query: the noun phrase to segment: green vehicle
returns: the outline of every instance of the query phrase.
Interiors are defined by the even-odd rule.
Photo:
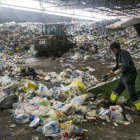
[[[73,47],[74,44],[69,41],[68,38],[71,36],[67,36],[65,32],[67,28],[68,25],[55,24],[52,24],[48,25],[43,25],[42,28],[42,34],[44,35],[40,36],[36,41],[35,39],[35,50],[38,51],[38,55],[41,56],[39,55],[44,55],[44,56],[48,55],[61,56],[64,52],[68,51],[71,47]]]
[[[96,88],[91,89],[93,88],[91,88],[89,92],[97,95],[98,94],[102,93],[109,99],[112,92],[114,88],[117,83],[118,80],[114,80],[116,81],[113,81],[103,85]],[[137,73],[137,77],[135,82],[135,86],[137,87],[135,87],[137,92],[137,94],[140,98],[140,91],[139,93],[140,85],[140,70],[138,70]],[[125,91],[121,94],[127,99],[129,99],[129,96],[127,92]],[[128,100],[128,105],[130,106],[134,106],[132,100]]]

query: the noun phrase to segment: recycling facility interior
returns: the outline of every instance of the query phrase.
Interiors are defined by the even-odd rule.
[[[75,0],[67,1],[69,0],[36,0],[20,1],[0,0],[0,92],[0,140],[43,140],[47,139],[64,140],[125,140],[140,140],[140,130],[139,125],[140,121],[140,117],[132,114],[134,107],[128,106],[126,96],[121,96],[118,100],[123,104],[109,107],[103,106],[102,102],[107,99],[105,93],[96,93],[90,89],[85,89],[92,86],[92,89],[98,89],[107,84],[111,86],[105,89],[106,93],[114,88],[113,82],[118,79],[121,75],[107,79],[106,81],[102,81],[102,76],[108,73],[115,65],[115,55],[109,49],[110,43],[117,40],[121,44],[122,48],[128,50],[133,60],[138,71],[140,68],[140,39],[138,34],[133,26],[128,27],[121,29],[117,29],[119,23],[123,23],[130,19],[139,17],[140,1],[126,0]],[[44,56],[40,56],[35,48],[35,42],[42,34],[42,25],[54,25],[66,25],[65,32],[69,42],[74,45],[58,57],[51,53]],[[115,30],[108,29],[109,26]]]

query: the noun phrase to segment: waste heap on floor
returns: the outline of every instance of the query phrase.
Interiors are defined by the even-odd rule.
[[[19,56],[21,56],[23,54],[27,56],[27,55],[32,54],[32,56],[35,52],[34,51],[34,41],[37,37],[41,35],[41,27],[42,23],[32,23],[27,22],[23,23],[7,22],[8,23],[1,24],[0,29],[0,51],[4,52],[3,53],[11,55],[15,53],[20,53]]]
[[[99,22],[84,22],[56,23],[59,24],[64,24],[68,25],[66,32],[68,35],[73,36],[68,39],[75,43],[75,47],[71,49],[66,53],[62,56],[67,59],[68,62],[86,61],[94,59],[99,59],[104,58],[113,59],[114,55],[111,54],[113,53],[108,52],[108,48],[111,42],[115,40],[118,40],[121,44],[122,47],[130,52],[133,58],[140,58],[139,52],[140,46],[139,41],[139,37],[133,27],[129,27],[125,29],[115,31],[107,30],[106,27],[107,26],[118,21],[118,19],[114,20],[107,20]],[[20,23],[11,22],[7,23],[1,24],[0,29],[0,51],[2,51],[5,55],[6,53],[5,59],[14,59],[15,63],[25,63],[24,60],[27,56],[32,56],[36,55],[37,51],[34,51],[34,40],[39,36],[41,36],[41,29],[42,23]],[[24,56],[21,58],[11,56],[13,54],[17,56]]]
[[[104,100],[103,95],[99,94],[96,96],[86,90],[86,86],[80,80],[76,80],[68,86],[54,87],[49,89],[41,83],[37,85],[32,81],[23,78],[20,82],[13,80],[8,76],[6,76],[1,78],[0,82],[1,86],[1,91],[0,95],[1,99],[0,105],[0,109],[8,109],[13,108],[11,111],[13,115],[14,120],[19,124],[29,124],[29,127],[36,128],[36,131],[43,133],[46,137],[75,138],[80,135],[81,137],[84,133],[84,129],[78,127],[76,124],[88,121],[92,121],[94,122],[99,119],[104,120],[108,122],[115,122],[127,125],[134,122],[132,120],[130,121],[127,120],[122,113],[123,111],[122,107],[118,105],[114,106],[110,106],[108,109],[99,106]]]
[[[68,65],[72,68],[68,68],[64,70],[59,74],[55,72],[48,72],[48,73],[38,69],[36,71],[35,69],[30,67],[20,68],[15,64],[13,63],[7,63],[9,62],[2,64],[0,66],[0,74],[3,75],[12,76],[16,78],[18,77],[20,78],[24,77],[23,78],[38,80],[41,81],[45,81],[53,83],[58,83],[66,85],[70,84],[74,81],[78,79],[79,80],[83,81],[84,84],[88,87],[95,85],[95,87],[97,87],[107,83],[111,81],[107,81],[105,82],[103,81],[99,83],[99,79],[90,73],[96,70],[90,67],[81,67],[81,69],[75,69],[72,65]],[[116,78],[112,79],[115,80]]]
[[[0,76],[0,108],[1,110],[13,108],[11,111],[14,119],[17,123],[22,124],[28,123],[31,128],[37,127],[36,131],[41,133],[47,137],[54,137],[67,138],[69,137],[74,138],[78,135],[83,135],[84,129],[78,127],[76,124],[88,121],[104,120],[108,122],[114,122],[123,124],[128,125],[134,121],[127,119],[129,117],[122,115],[123,109],[118,105],[107,108],[99,107],[104,99],[101,94],[95,96],[87,91],[86,88],[96,83],[98,83],[98,79],[90,74],[91,71],[94,71],[94,69],[87,67],[80,70],[73,70],[73,68],[65,70],[59,74],[54,72],[46,73],[41,70],[35,70],[27,67],[23,69],[19,68],[15,65],[16,57],[18,57],[18,54],[14,56],[9,55],[5,55],[7,51],[12,50],[4,44],[9,41],[8,40],[4,41],[3,40],[7,38],[2,38],[2,46],[4,45],[4,50],[2,54],[1,52],[0,59],[1,57],[4,63],[0,67],[1,72],[4,76]],[[16,76],[28,78],[41,79],[52,82],[52,83],[57,82],[63,84],[59,87],[54,87],[50,89],[41,83],[37,84],[30,80],[24,79],[20,81],[16,80]],[[81,59],[80,57],[83,57],[83,54],[78,52],[77,56]],[[7,25],[5,24],[1,31],[4,31]],[[98,86],[104,84],[104,81],[101,83],[96,85]],[[102,50],[98,51],[103,53],[107,50]],[[14,23],[11,28],[13,30]],[[23,28],[19,23],[20,28]],[[101,28],[103,26],[99,24]],[[69,84],[67,86],[64,84]]]
[[[133,58],[140,58],[140,53],[137,52],[140,50],[140,46],[139,37],[134,28],[135,27],[129,27],[122,30],[118,30],[114,31],[110,30],[107,30],[106,27],[107,26],[118,21],[117,19],[115,20],[109,20],[93,23],[95,22],[74,22],[70,23],[69,28],[68,26],[67,33],[69,35],[70,35],[74,36],[69,39],[76,44],[73,49],[70,49],[69,52],[65,53],[63,56],[63,57],[69,59],[66,61],[72,62],[83,61],[83,60],[87,61],[88,60],[105,58],[112,59],[114,58],[112,54],[113,53],[108,52],[108,50],[109,46],[112,41],[118,41],[121,43],[121,47],[129,51]]]

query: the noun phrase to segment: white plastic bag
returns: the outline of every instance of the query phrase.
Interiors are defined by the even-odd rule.
[[[8,76],[4,76],[3,78],[2,76],[1,82],[3,86],[6,85],[10,84],[11,82],[11,78]]]
[[[39,96],[41,96],[47,93],[48,92],[48,88],[44,85],[40,83],[39,83],[37,87],[37,90],[34,92]]]

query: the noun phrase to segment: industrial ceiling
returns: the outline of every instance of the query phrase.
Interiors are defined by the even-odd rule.
[[[109,16],[113,16],[120,17],[118,16],[125,17],[139,17],[140,11],[140,0],[35,0],[40,2],[40,5],[46,4],[50,4],[51,6],[49,7],[55,7],[55,8],[60,10],[69,9],[80,9],[91,12],[95,12],[101,14],[103,14]],[[46,8],[48,7],[43,7]]]

